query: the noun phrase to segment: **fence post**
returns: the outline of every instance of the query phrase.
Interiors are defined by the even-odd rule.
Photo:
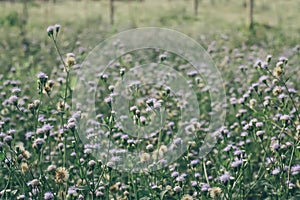
[[[254,25],[253,13],[254,5],[254,0],[249,0],[248,6],[249,8],[249,29],[252,30]]]
[[[114,23],[114,0],[110,0],[110,22],[112,26]]]
[[[198,14],[198,2],[199,4],[198,0],[194,0],[194,10],[196,17]]]

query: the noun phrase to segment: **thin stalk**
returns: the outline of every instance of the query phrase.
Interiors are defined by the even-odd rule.
[[[289,93],[288,88],[285,82],[283,81],[282,80],[282,79],[275,77],[271,71],[267,68],[268,73],[274,78],[280,82],[278,83],[281,83],[284,87],[285,88],[292,103],[294,108],[295,108],[295,109],[297,116],[297,117],[300,122],[300,116],[299,111],[297,107],[293,97],[292,98],[290,91]]]
[[[51,37],[54,43],[56,49],[59,55],[60,59],[63,64],[65,68],[66,70],[67,68],[67,67],[64,61],[61,53],[58,47],[56,40],[53,35]]]
[[[69,71],[67,71],[66,84],[65,90],[64,93],[64,97],[63,106],[64,110],[63,110],[65,113],[65,107],[67,99],[68,90],[69,84]],[[65,168],[66,164],[66,152],[67,154],[66,150],[67,136],[67,134],[66,133],[68,132],[64,132],[63,135],[64,133],[64,150],[63,165]],[[64,121],[63,117],[64,113],[62,113],[62,129],[64,125]]]
[[[295,145],[293,145],[292,151],[288,167],[288,174],[287,183],[288,185],[289,184],[290,178],[290,172],[293,158],[294,158],[295,149]],[[289,187],[287,184],[287,198],[288,200],[289,194],[289,188],[288,187]],[[297,143],[296,146],[298,145]]]
[[[209,184],[209,180],[207,175],[206,164],[205,166],[205,162],[203,159],[203,168],[205,177],[207,184]]]
[[[67,99],[69,84],[69,74],[70,74],[69,70],[64,61],[61,53],[59,48],[57,44],[56,37],[55,39],[52,33],[51,37],[54,43],[56,50],[59,55],[61,61],[67,73],[66,81],[66,85],[64,93],[63,102],[63,112],[65,112],[65,107]],[[63,166],[66,167],[66,147],[67,139],[65,132],[64,134],[64,147],[63,162]],[[62,129],[64,126],[64,113],[62,113],[61,118],[61,123]]]

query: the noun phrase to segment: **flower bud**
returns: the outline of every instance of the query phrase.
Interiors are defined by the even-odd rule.
[[[160,62],[163,62],[167,59],[167,55],[165,54],[161,54],[159,57]]]
[[[54,28],[53,26],[49,26],[47,29],[47,32],[49,37],[53,36]]]
[[[35,108],[38,108],[40,104],[40,100],[34,100],[33,105],[34,103]]]
[[[280,61],[284,63],[286,65],[288,63],[288,59],[285,57],[280,57],[279,60]]]
[[[278,67],[282,68],[284,64],[284,62],[282,61],[280,61],[276,63],[276,67]]]
[[[125,73],[126,69],[125,68],[121,68],[120,71],[121,78]]]
[[[55,24],[56,35],[57,34],[58,34],[61,27],[59,24]]]
[[[266,59],[267,63],[270,63],[272,59],[272,55],[268,55]]]
[[[43,87],[44,86],[45,86],[46,83],[48,79],[48,77],[45,73],[41,72],[37,75],[37,76],[39,80]]]
[[[33,103],[29,103],[27,107],[29,111],[30,110],[32,113],[35,109],[35,105]]]

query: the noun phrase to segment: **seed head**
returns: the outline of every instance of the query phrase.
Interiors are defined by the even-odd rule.
[[[144,153],[140,155],[140,158],[141,162],[146,162],[150,160],[150,154],[145,152]]]
[[[278,86],[277,86],[273,89],[273,93],[276,97],[277,96],[282,93],[282,88]]]
[[[217,199],[215,198],[219,197],[222,192],[222,189],[219,187],[213,187],[212,189],[211,187],[210,194],[210,195],[212,199]]]
[[[26,172],[27,172],[29,168],[28,164],[26,162],[22,162],[20,165],[21,171],[24,175],[25,173]]]
[[[193,197],[191,195],[187,194],[186,194],[180,199],[183,200],[193,200]]]
[[[69,177],[69,174],[66,168],[62,167],[60,167],[56,169],[55,176],[55,181],[58,183],[63,183],[67,181]]]
[[[71,67],[76,64],[75,55],[72,53],[68,53],[67,56],[65,63],[67,67]]]
[[[63,101],[61,101],[57,103],[57,110],[59,111],[63,111],[65,108],[65,102]]]
[[[22,154],[23,158],[27,160],[31,157],[31,153],[28,151],[26,150],[22,152]]]

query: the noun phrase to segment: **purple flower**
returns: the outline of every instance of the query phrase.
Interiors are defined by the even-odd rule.
[[[264,75],[259,78],[259,82],[263,83],[267,81],[266,80],[270,77]]]
[[[231,163],[231,167],[235,167],[234,168],[239,166],[244,162],[241,160],[237,159],[235,160]]]
[[[208,191],[210,189],[210,185],[206,183],[204,183],[201,187],[201,191]]]
[[[25,135],[25,136],[27,140],[33,136],[34,134],[34,132],[27,132]]]
[[[55,24],[55,26],[54,26],[57,33],[58,33],[61,27],[61,25],[59,24]]]
[[[254,125],[257,127],[263,127],[264,123],[263,125],[263,122],[258,122]]]
[[[296,165],[295,165],[291,167],[291,171],[292,175],[297,175],[300,171],[300,165],[298,164]]]
[[[9,135],[12,135],[16,133],[16,130],[14,129],[9,129],[8,132]]]
[[[12,88],[11,91],[13,93],[20,93],[21,91],[21,89],[16,87],[17,88]]]
[[[13,139],[12,136],[8,135],[9,136],[5,136],[3,139],[4,142],[9,142]]]
[[[240,155],[244,152],[242,150],[238,149],[234,151],[234,155]]]
[[[201,177],[201,174],[197,172],[195,174],[195,178],[200,177]]]
[[[179,186],[176,186],[172,189],[176,192],[179,192],[183,189]]]
[[[280,169],[279,168],[275,168],[274,171],[273,169],[271,173],[274,175],[276,175],[280,173]]]
[[[52,126],[49,124],[45,124],[44,123],[43,128],[45,131],[49,131],[52,130],[53,126]]]
[[[28,182],[27,183],[28,186],[36,186],[40,185],[40,183],[38,179],[34,179]]]
[[[275,143],[271,144],[271,148],[274,150],[277,150],[280,146],[281,145],[277,142],[273,142]]]
[[[53,26],[49,26],[47,29],[48,36],[50,37],[52,34],[53,36],[54,28]]]
[[[198,185],[198,182],[196,181],[191,181],[191,185],[194,187]]]
[[[289,189],[291,189],[295,187],[295,184],[291,183],[293,182],[287,181],[286,182],[287,186],[288,184]]]
[[[275,162],[275,159],[272,157],[267,157],[266,160],[266,164],[268,165]]]
[[[297,91],[293,88],[289,88],[288,91],[290,93],[297,93]]]
[[[176,179],[176,181],[181,182],[185,181],[185,177],[181,175],[182,176],[178,176]]]
[[[66,192],[70,195],[77,195],[77,188],[74,186],[72,186],[68,188],[68,192]]]
[[[50,192],[46,192],[44,195],[44,199],[47,200],[49,200],[54,198],[54,195]]]
[[[281,56],[279,59],[279,61],[286,62],[289,60],[284,56]]]
[[[191,166],[197,165],[199,162],[199,160],[197,158],[196,160],[192,160],[190,163]]]
[[[225,152],[227,152],[231,150],[232,146],[231,144],[227,145],[223,150]]]
[[[285,121],[286,121],[290,120],[290,116],[285,114],[281,116],[280,119],[280,120]]]
[[[229,180],[234,179],[230,174],[229,172],[225,172],[224,174],[219,177],[219,180],[225,183],[226,182]]]
[[[237,104],[237,101],[235,97],[234,97],[230,99],[231,104],[233,105]]]
[[[45,73],[41,72],[36,76],[40,79],[47,79],[48,77]]]
[[[18,97],[14,95],[13,95],[11,96],[10,96],[8,100],[10,104],[15,105],[17,105],[18,101]]]

